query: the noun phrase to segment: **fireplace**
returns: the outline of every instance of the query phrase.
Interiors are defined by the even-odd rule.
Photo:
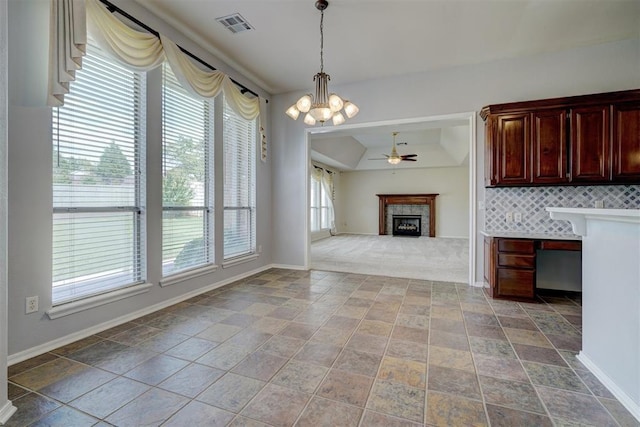
[[[437,192],[430,194],[377,194],[379,201],[379,235],[393,234],[393,221],[392,219],[394,215],[408,215],[421,217],[420,234],[424,236],[435,237],[436,225],[436,202]]]
[[[421,216],[407,215],[393,215],[392,218],[393,222],[392,233],[395,236],[415,236],[417,237],[421,235]]]

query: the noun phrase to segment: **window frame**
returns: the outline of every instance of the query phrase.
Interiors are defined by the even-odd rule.
[[[133,205],[91,206],[90,202],[85,205],[76,206],[73,200],[65,206],[52,204],[52,267],[51,286],[53,311],[62,306],[69,305],[76,305],[86,300],[104,299],[103,294],[116,293],[122,294],[139,293],[146,288],[146,217],[144,207],[146,203],[146,87],[147,77],[145,73],[128,70],[112,59],[98,48],[93,41],[89,40],[83,69],[78,71],[77,80],[87,78],[98,69],[100,64],[106,62],[117,71],[131,74],[131,89],[134,95],[131,104],[134,113],[132,117],[132,139],[133,156],[132,175],[134,180]],[[125,236],[131,237],[132,250],[131,281],[126,283],[108,284],[109,275],[102,275],[93,279],[85,277],[82,281],[72,278],[55,280],[54,274],[57,256],[73,252],[77,243],[66,252],[56,252],[56,219],[65,216],[71,218],[80,215],[108,214],[121,215],[125,213],[132,213],[131,232]],[[61,138],[65,139],[68,151],[76,152],[96,144],[89,139],[82,140],[83,132],[85,138],[95,137],[105,138],[117,133],[99,133],[103,130],[92,131],[68,124],[82,119],[86,111],[79,108],[81,104],[95,101],[94,97],[78,99],[79,105],[72,106],[76,96],[87,93],[80,91],[74,92],[72,87],[71,93],[67,95],[67,110],[64,106],[52,108],[52,151],[56,150],[58,163],[61,156]],[[116,77],[115,73],[109,74],[105,71],[101,79],[89,84],[105,86],[107,81]],[[52,181],[51,186],[52,196],[56,195],[56,185],[61,185],[53,179],[56,172],[55,167],[52,171]],[[109,109],[97,109],[92,111],[93,116],[87,114],[86,118],[90,119],[97,114],[115,109],[110,105]],[[95,58],[95,70],[87,65]],[[75,139],[80,139],[81,142],[70,143]],[[72,185],[68,191],[75,190]]]
[[[323,182],[312,174],[310,181],[310,213],[309,226],[311,232],[318,232],[332,229],[331,228],[330,219],[331,209],[331,205],[327,202],[331,196],[326,192]],[[319,228],[313,228],[316,223]]]
[[[222,131],[223,135],[223,142],[222,146],[223,158],[223,211],[222,226],[225,231],[227,226],[227,213],[234,212],[247,212],[249,218],[248,237],[248,247],[247,251],[229,253],[225,234],[223,231],[223,268],[241,262],[254,259],[258,256],[257,249],[257,239],[256,235],[257,223],[257,147],[259,134],[257,118],[250,121],[241,118],[228,104],[223,95],[222,99],[223,109],[222,113],[223,121]],[[230,176],[228,175],[229,165],[237,165],[237,158],[229,160],[226,146],[230,142],[227,137],[230,133],[227,128],[235,121],[243,121],[247,122],[249,134],[246,140],[242,141],[247,150],[247,158],[249,164],[246,170],[249,176],[248,183],[248,205],[238,206],[238,202],[232,206],[226,202]],[[236,117],[232,119],[224,119],[230,114]]]
[[[162,197],[162,278],[161,285],[165,286],[182,280],[187,277],[193,277],[215,269],[215,219],[214,215],[215,183],[214,149],[215,143],[215,121],[216,109],[214,100],[201,100],[192,96],[185,90],[181,88],[180,84],[166,61],[162,66],[162,166],[163,172]],[[167,71],[171,73],[171,83],[173,87],[180,87],[180,96],[184,96],[189,102],[202,103],[203,137],[203,154],[204,158],[203,183],[203,205],[166,206],[164,202],[164,182],[166,162],[167,127],[166,122],[166,104],[165,97],[167,92],[166,75]],[[166,262],[164,257],[165,249],[165,215],[169,212],[202,212],[203,224],[202,234],[204,241],[204,253],[205,259],[203,263],[191,265],[179,270],[165,271]],[[186,241],[185,246],[190,243]]]

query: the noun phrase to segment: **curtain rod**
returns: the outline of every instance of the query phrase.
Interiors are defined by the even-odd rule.
[[[333,171],[320,166],[318,166],[314,164],[311,165],[314,167],[314,168],[323,170],[331,174],[332,174],[336,173]]]
[[[112,3],[107,0],[98,0],[106,6],[110,13],[118,12],[121,15],[138,25],[157,37],[160,38],[160,33]],[[181,51],[193,59],[212,70],[216,70],[217,69],[181,46],[177,46]],[[244,94],[248,92],[259,98],[257,93],[230,77],[232,82],[241,88],[241,93]],[[266,100],[267,104],[268,100]]]

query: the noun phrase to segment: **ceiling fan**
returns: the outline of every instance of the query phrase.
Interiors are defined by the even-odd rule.
[[[398,132],[393,132],[393,144],[390,156],[385,154],[384,153],[385,158],[372,158],[368,160],[386,160],[393,165],[398,164],[402,161],[417,161],[417,154],[399,155],[396,148],[396,143],[395,139]]]

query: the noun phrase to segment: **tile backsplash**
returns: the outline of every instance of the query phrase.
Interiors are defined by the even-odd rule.
[[[553,234],[573,234],[570,222],[551,219],[544,207],[573,207],[594,208],[596,201],[604,201],[604,208],[631,209],[640,209],[640,185],[613,185],[609,186],[573,186],[485,188],[485,231],[492,232],[519,232]],[[507,212],[518,213],[522,216],[521,222],[506,222],[506,216]]]

